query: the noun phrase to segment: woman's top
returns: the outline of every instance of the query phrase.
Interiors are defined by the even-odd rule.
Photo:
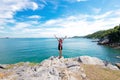
[[[59,46],[62,47],[63,40],[61,39],[57,40],[59,41]]]

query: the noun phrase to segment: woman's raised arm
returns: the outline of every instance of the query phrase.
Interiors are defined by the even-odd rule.
[[[57,38],[56,36],[57,35],[54,35],[57,40],[59,40],[58,36]]]
[[[67,38],[67,37],[66,35],[63,39],[62,37],[63,40]]]

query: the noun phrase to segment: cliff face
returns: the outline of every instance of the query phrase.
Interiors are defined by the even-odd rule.
[[[98,65],[102,67],[100,68],[109,68],[115,70],[120,70],[115,66],[114,66],[111,64],[105,64],[104,61],[103,61],[99,59],[94,57],[84,56],[79,56],[81,57],[73,58],[64,58],[58,59],[58,57],[51,57],[48,59],[47,59],[40,63],[35,64],[27,62],[25,63],[10,64],[2,65],[0,66],[6,68],[4,69],[0,69],[0,80],[89,80],[88,74],[87,76],[84,69],[85,68],[81,65],[85,64],[86,66],[86,64],[93,65]]]

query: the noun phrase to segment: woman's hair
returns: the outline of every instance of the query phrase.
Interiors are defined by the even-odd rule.
[[[59,41],[62,42],[63,42],[62,38],[60,38]]]

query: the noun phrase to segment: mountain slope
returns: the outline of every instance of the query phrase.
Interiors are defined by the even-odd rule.
[[[106,37],[108,38],[110,43],[120,42],[120,25],[116,26],[112,29],[110,29],[102,31],[98,31],[92,34],[90,34],[84,37],[89,38],[95,38],[102,39]]]

